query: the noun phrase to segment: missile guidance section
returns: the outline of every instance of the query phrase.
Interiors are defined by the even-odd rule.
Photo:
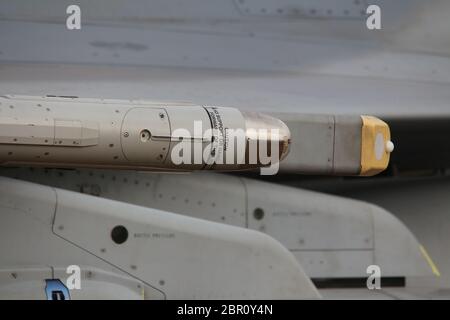
[[[280,167],[280,172],[325,175],[350,176],[373,176],[385,170],[389,164],[390,154],[394,148],[391,138],[389,126],[383,121],[373,116],[359,115],[323,115],[295,114],[288,113],[273,115],[281,119],[289,126],[293,139],[289,154]]]

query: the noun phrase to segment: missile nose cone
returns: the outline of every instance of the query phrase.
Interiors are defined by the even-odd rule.
[[[246,136],[248,142],[258,142],[260,143],[266,139],[267,147],[271,150],[272,146],[278,145],[278,159],[281,161],[288,155],[291,141],[291,134],[287,125],[281,120],[265,114],[253,112],[242,112],[245,120]]]

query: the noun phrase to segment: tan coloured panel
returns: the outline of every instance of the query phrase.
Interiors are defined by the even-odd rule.
[[[165,110],[161,108],[132,108],[126,114],[123,121],[121,131],[121,143],[123,152],[125,156],[129,161],[141,163],[146,163],[150,162],[163,163],[167,156],[170,143],[171,131],[168,116]]]
[[[34,166],[68,168],[78,168],[82,167],[128,169],[155,171],[165,170],[172,171],[187,171],[207,169],[236,170],[258,168],[268,163],[251,162],[247,163],[244,157],[247,153],[246,136],[248,123],[260,124],[263,129],[280,129],[285,134],[269,137],[276,145],[281,144],[286,146],[283,150],[283,158],[287,152],[290,139],[289,129],[280,120],[265,116],[275,128],[266,128],[267,124],[259,114],[245,115],[235,108],[205,107],[197,105],[176,104],[172,102],[162,103],[148,101],[89,99],[80,99],[76,97],[53,97],[15,96],[0,96],[0,157],[0,164],[7,166]],[[243,143],[238,146],[240,158],[227,156],[231,161],[224,161],[222,149],[226,150],[230,131],[241,130]],[[222,135],[217,134],[214,144],[211,129],[217,129]]]

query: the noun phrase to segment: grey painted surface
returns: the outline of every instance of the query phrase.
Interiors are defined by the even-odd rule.
[[[355,77],[340,75],[324,75],[307,72],[296,74],[281,72],[246,71],[200,68],[171,68],[136,66],[113,66],[54,64],[2,62],[0,66],[1,94],[48,95],[73,95],[86,98],[107,98],[182,101],[205,105],[215,105],[235,107],[245,110],[267,112],[291,112],[333,114],[365,114],[381,116],[448,116],[449,85],[445,83],[373,78],[369,76]]]
[[[428,178],[414,178],[378,179],[374,181],[355,180],[333,185],[331,192],[374,203],[388,210],[402,221],[410,229],[427,251],[440,273],[440,277],[436,277],[421,279],[410,279],[411,285],[434,288],[444,293],[450,287],[450,256],[448,252],[448,245],[450,241],[450,225],[448,217],[450,206],[449,194],[450,188],[450,178],[440,176]],[[323,189],[331,187],[329,183],[322,183]],[[315,188],[320,189],[320,183]]]
[[[344,21],[331,15],[326,19],[313,19],[301,17],[249,17],[241,13],[233,0],[213,4],[200,0],[172,2],[171,6],[162,1],[143,2],[134,0],[125,7],[118,1],[108,1],[109,10],[102,10],[102,2],[80,2],[86,22],[80,31],[67,31],[64,24],[65,2],[46,1],[30,6],[31,1],[14,1],[0,4],[0,59],[2,94],[9,93],[39,95],[51,94],[93,97],[184,100],[200,104],[219,105],[275,112],[285,112],[393,115],[448,115],[450,61],[448,57],[450,47],[445,35],[448,30],[448,20],[444,17],[450,5],[446,1],[434,0],[425,5],[418,1],[379,1],[383,7],[383,29],[376,32],[367,31],[363,20]],[[308,5],[302,1],[296,5]],[[337,6],[330,2],[329,7]]]
[[[58,269],[74,264],[100,269],[104,272],[113,272],[137,280],[131,283],[138,292],[144,290],[145,298],[151,299],[172,298],[212,299],[217,298],[284,299],[315,298],[319,297],[315,288],[291,253],[269,236],[257,232],[124,203],[2,177],[0,181],[1,231],[0,252],[0,267],[9,270],[15,265],[17,273],[25,273],[24,268],[35,266],[51,266]],[[128,239],[120,244],[113,241],[110,234],[115,226],[124,226],[128,231]],[[108,298],[110,294],[102,295],[101,284],[88,286],[89,293],[80,292],[78,297]],[[111,277],[104,285],[124,285]],[[125,292],[131,297],[130,286],[125,283]],[[32,280],[45,281],[36,273]],[[116,297],[124,297],[123,290]],[[12,250],[10,243],[15,243]]]
[[[368,203],[247,179],[224,175],[200,173],[182,174],[161,174],[137,172],[123,172],[99,170],[45,170],[22,168],[24,169],[1,169],[1,174],[71,190],[177,213],[193,217],[261,231],[275,238],[294,254],[310,277],[319,278],[367,277],[366,268],[373,263],[381,266],[384,276],[417,276],[430,275],[431,271],[420,251],[418,242],[408,229],[387,211]]]
[[[325,175],[358,175],[361,171],[361,151],[362,139],[361,134],[362,124],[362,120],[359,115],[347,116],[340,115],[336,116],[332,115],[303,114],[295,113],[282,113],[274,115],[285,122],[290,129],[293,138],[290,147],[290,152],[284,161],[280,162],[280,167],[283,172],[287,172],[308,174],[309,173]]]

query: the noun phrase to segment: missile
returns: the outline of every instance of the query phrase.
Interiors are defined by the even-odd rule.
[[[153,171],[183,171],[206,170],[229,171],[261,168],[261,174],[276,174],[282,160],[281,170],[295,173],[338,175],[374,175],[382,171],[388,166],[390,153],[393,149],[388,124],[375,117],[354,115],[344,116],[327,115],[277,114],[272,116],[254,112],[244,112],[234,108],[166,102],[135,100],[89,99],[50,96],[43,97],[0,95],[0,166],[32,166],[66,168],[83,168],[127,169]],[[291,131],[294,140],[291,144]]]
[[[272,117],[256,113],[245,113],[233,108],[150,101],[131,100],[82,99],[77,97],[38,96],[17,96],[8,95],[0,97],[0,166],[30,166],[72,168],[82,167],[143,170],[156,171],[185,171],[210,169],[222,171],[252,169],[277,163],[289,153],[290,131],[282,121]],[[260,157],[262,148],[267,152],[267,158]]]

